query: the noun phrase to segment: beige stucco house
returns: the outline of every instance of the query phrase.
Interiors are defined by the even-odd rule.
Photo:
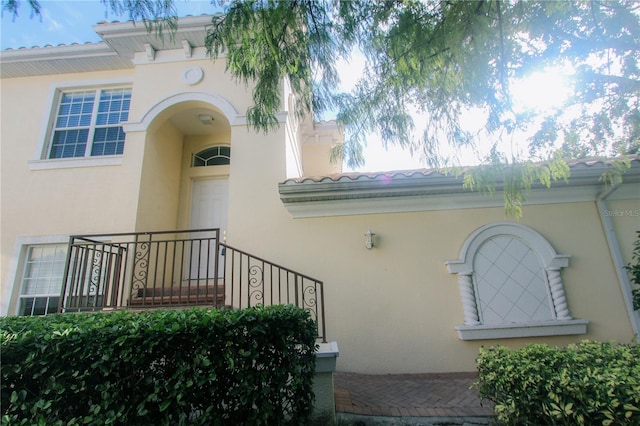
[[[58,311],[203,304],[230,306],[287,301],[309,308],[321,327],[321,339],[340,343],[338,370],[371,373],[473,371],[479,346],[501,344],[517,347],[532,341],[562,345],[584,339],[631,341],[640,330],[640,318],[631,305],[631,284],[626,273],[640,221],[640,159],[634,156],[622,183],[607,187],[599,180],[609,163],[600,160],[571,162],[571,178],[548,189],[532,188],[519,221],[505,215],[500,189],[494,197],[463,190],[461,179],[424,170],[363,174],[341,174],[340,165],[329,162],[329,149],[343,140],[336,124],[299,121],[293,111],[294,95],[283,80],[280,129],[264,135],[248,128],[244,114],[250,104],[250,89],[226,74],[224,60],[207,59],[203,43],[209,16],[181,18],[175,39],[160,40],[132,23],[101,23],[94,27],[103,42],[1,51],[1,315],[39,314]],[[144,266],[144,284],[134,281]],[[221,231],[202,231],[204,238],[192,230],[214,228]],[[233,285],[235,277],[245,277],[244,284]],[[155,243],[144,239],[161,236]]]

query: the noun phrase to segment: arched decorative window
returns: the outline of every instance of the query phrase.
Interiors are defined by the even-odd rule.
[[[213,147],[207,148],[194,154],[192,158],[192,167],[198,167],[222,165],[230,165],[230,146],[219,145]]]
[[[547,240],[534,230],[521,224],[505,222],[490,224],[480,228],[471,234],[462,246],[459,259],[446,262],[449,272],[457,274],[464,314],[464,325],[456,327],[460,339],[467,340],[554,335],[585,334],[588,321],[573,319],[570,315],[561,277],[560,270],[568,265],[570,255],[557,254]]]

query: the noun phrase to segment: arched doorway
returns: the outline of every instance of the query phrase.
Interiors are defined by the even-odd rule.
[[[235,119],[235,111],[229,103],[219,96],[199,93],[182,93],[167,98],[159,102],[147,111],[140,122],[127,124],[126,131],[145,131],[145,143],[136,224],[136,230],[143,231],[162,229],[185,229],[191,227],[193,186],[195,182],[208,179],[228,179],[230,171],[228,164],[203,167],[194,167],[193,159],[196,154],[207,148],[218,146],[231,147],[231,124]]]
[[[236,121],[235,109],[220,96],[200,93],[181,93],[162,100],[147,111],[140,122],[127,124],[130,131],[145,131],[145,142],[136,230],[141,231],[220,228],[219,239],[223,237],[227,220],[230,167],[229,163],[231,144],[231,123]],[[181,276],[177,280],[200,280],[213,278],[214,266],[210,265],[217,256],[211,256],[215,249],[215,241],[211,240],[200,243],[191,241],[185,255]],[[192,234],[188,239],[211,238],[216,235]],[[226,154],[226,161],[220,161],[221,154]],[[204,252],[208,261],[202,262]]]

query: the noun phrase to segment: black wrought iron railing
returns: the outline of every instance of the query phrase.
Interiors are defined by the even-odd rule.
[[[190,306],[197,305],[236,309],[262,305],[292,304],[308,311],[317,324],[319,339],[326,340],[323,285],[321,281],[235,248],[220,241],[220,229],[199,229],[154,232],[81,235],[71,236],[65,269],[65,279],[60,301],[59,312],[75,312],[120,309],[142,309]]]
[[[319,338],[326,342],[326,335],[323,282],[230,246],[226,244],[219,244],[223,251],[223,281],[226,289],[225,302],[234,308],[241,308],[260,305],[292,304],[308,311],[317,324]]]

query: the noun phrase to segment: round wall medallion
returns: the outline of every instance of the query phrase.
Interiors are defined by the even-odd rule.
[[[198,83],[202,80],[203,76],[203,70],[199,67],[195,66],[191,66],[184,69],[182,74],[182,78],[183,82],[189,85],[194,85]]]

